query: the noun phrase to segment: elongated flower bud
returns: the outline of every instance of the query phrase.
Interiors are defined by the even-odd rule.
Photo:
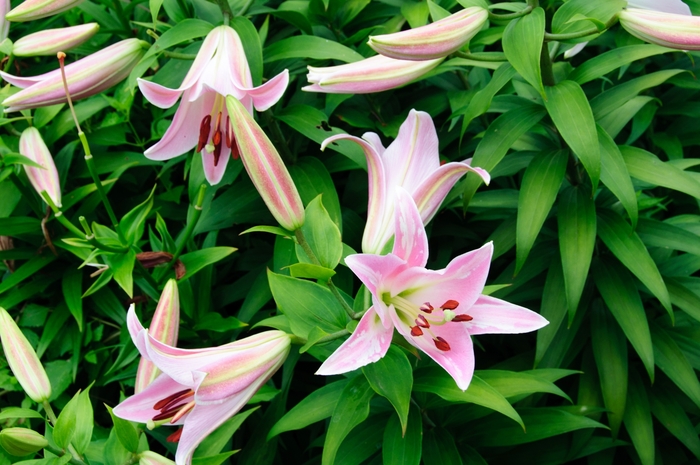
[[[0,433],[0,446],[11,455],[18,456],[23,456],[37,452],[45,447],[49,444],[47,439],[37,432],[27,428],[13,427],[3,429]]]
[[[27,395],[37,403],[42,403],[51,396],[51,386],[45,371],[34,350],[15,322],[4,308],[0,307],[0,338],[5,356],[10,368]]]
[[[475,6],[463,10],[428,25],[396,33],[376,36],[370,36],[368,44],[376,51],[385,56],[397,59],[410,60],[426,60],[444,57],[458,50],[467,43],[482,27],[488,19],[488,10]]]
[[[139,456],[139,465],[175,465],[175,462],[171,460],[166,458],[161,455],[151,451],[143,451]]]
[[[126,39],[64,67],[70,95],[74,101],[94,95],[116,84],[126,78],[143,55],[145,42],[138,39]],[[3,103],[6,112],[42,107],[67,102],[60,68],[42,75],[31,77],[18,77],[0,71],[0,77],[23,90],[5,99]]]
[[[151,336],[159,341],[171,346],[175,346],[177,342],[178,336],[180,315],[179,294],[176,279],[170,279],[167,283],[161,295],[148,331]],[[135,384],[135,393],[139,393],[152,383],[161,372],[151,361],[142,358],[139,364]]]
[[[6,15],[9,11],[11,7],[10,0],[0,0],[0,43],[7,38],[9,33],[9,22],[6,18]]]
[[[384,91],[402,86],[421,77],[437,66],[444,58],[420,61],[399,60],[379,55],[360,61],[343,65],[322,68],[308,67],[309,71],[307,78],[312,85],[301,88],[305,91],[343,94],[348,93],[371,93]]]
[[[55,55],[60,51],[67,51],[85,42],[98,32],[100,26],[96,23],[88,23],[86,24],[70,27],[54,29],[49,29],[27,35],[19,39],[14,43],[13,54],[16,56],[48,56]]]
[[[7,15],[7,20],[15,22],[25,22],[46,17],[63,12],[81,3],[84,0],[25,0],[24,2],[12,10]]]
[[[46,191],[54,204],[58,207],[61,207],[61,191],[57,169],[52,156],[44,142],[39,131],[33,127],[29,127],[21,134],[19,149],[20,153],[43,167],[40,168],[24,165],[25,172],[33,187],[38,192],[41,197],[41,191]]]
[[[301,227],[304,222],[304,210],[300,197],[288,171],[277,151],[267,136],[243,105],[234,97],[230,95],[225,99],[235,140],[243,163],[252,181],[272,214],[282,227],[292,231]]]
[[[700,17],[669,13],[642,9],[628,8],[619,13],[619,23],[632,35],[646,42],[681,50],[700,50]]]

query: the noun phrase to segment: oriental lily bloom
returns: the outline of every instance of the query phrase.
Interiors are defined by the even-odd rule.
[[[399,60],[379,55],[352,63],[324,68],[308,67],[309,72],[307,78],[311,85],[302,88],[303,91],[345,94],[359,94],[380,92],[402,86],[420,78],[441,63],[444,58],[420,61]]]
[[[369,182],[368,218],[363,237],[362,250],[366,253],[381,253],[394,234],[394,208],[396,187],[401,186],[411,194],[418,208],[424,224],[428,223],[436,213],[443,200],[460,177],[470,171],[475,172],[488,184],[491,178],[484,169],[471,167],[467,162],[452,162],[440,165],[437,134],[430,115],[424,112],[411,110],[407,118],[401,126],[397,138],[385,150],[377,134],[369,132],[364,134],[362,139],[344,134],[333,136],[323,141],[321,148],[325,149],[328,145],[338,140],[348,139],[360,145],[367,159]]]
[[[452,260],[445,269],[435,271],[424,268],[428,257],[428,242],[420,215],[410,195],[404,189],[397,189],[396,238],[392,252],[388,255],[358,254],[346,257],[346,263],[372,293],[372,305],[362,318],[354,332],[320,367],[316,374],[330,375],[348,372],[378,360],[385,355],[391,342],[394,328],[412,345],[423,351],[446,370],[454,379],[460,389],[466,390],[472,378],[474,369],[474,355],[471,336],[488,333],[523,333],[539,329],[549,322],[535,312],[499,299],[481,294],[487,277],[493,249],[491,242],[478,249],[461,255]]]
[[[189,71],[178,89],[170,89],[143,79],[138,80],[139,89],[151,103],[161,108],[170,108],[182,95],[182,100],[170,126],[160,141],[145,151],[146,157],[156,160],[166,160],[183,154],[195,147],[201,153],[206,177],[211,185],[217,184],[223,177],[232,148],[233,138],[230,130],[229,115],[225,102],[226,95],[232,95],[242,103],[249,113],[253,113],[253,107],[259,111],[264,111],[272,106],[279,100],[286,89],[289,80],[288,71],[284,71],[261,86],[253,87],[252,77],[240,37],[233,28],[225,25],[215,28],[207,35]],[[234,126],[237,121],[230,121]]]
[[[488,10],[477,6],[472,6],[463,10],[427,25],[391,34],[375,36],[370,36],[368,43],[376,52],[388,57],[406,60],[426,60],[444,57],[458,50],[467,43],[482,27],[488,21]]]
[[[176,465],[191,465],[194,450],[204,438],[241,409],[263,384],[268,381],[286,359],[290,349],[290,336],[282,331],[266,331],[222,346],[192,350],[175,348],[158,341],[139,322],[132,304],[127,315],[127,325],[132,338],[141,355],[155,364],[163,373],[151,384],[141,392],[130,397],[115,407],[113,411],[120,418],[151,425],[168,423],[174,425],[183,425],[167,439],[179,443],[175,458]]]

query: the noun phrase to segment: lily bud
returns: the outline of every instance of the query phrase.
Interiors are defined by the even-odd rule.
[[[13,54],[16,56],[48,56],[55,55],[60,51],[67,51],[85,42],[98,32],[100,26],[96,23],[88,23],[86,24],[70,27],[54,29],[49,29],[27,35],[19,39],[14,43]]]
[[[139,465],[175,465],[175,462],[171,460],[166,458],[161,455],[151,451],[143,451],[139,456]]]
[[[19,148],[20,153],[43,167],[39,168],[26,165],[24,167],[27,176],[35,190],[41,195],[41,191],[46,191],[52,201],[57,207],[61,207],[61,191],[57,169],[52,156],[44,142],[39,131],[33,127],[29,127],[22,132],[20,139]]]
[[[10,0],[0,0],[0,42],[4,41],[8,37],[9,31],[9,22],[6,18],[6,16],[9,11],[11,7]]]
[[[4,308],[0,307],[0,339],[6,359],[14,375],[27,395],[37,403],[41,403],[49,399],[51,395],[51,385],[45,371],[34,350],[15,322]]]
[[[6,17],[8,21],[19,22],[25,22],[46,17],[63,12],[81,3],[84,0],[25,0],[24,2],[9,12]]]
[[[170,279],[167,283],[160,297],[150,326],[147,331],[152,337],[161,342],[171,346],[175,346],[177,342],[179,329],[180,315],[179,294],[176,280]],[[153,363],[145,358],[142,358],[138,367],[135,384],[135,393],[139,393],[152,383],[161,372]]]
[[[309,72],[306,77],[312,85],[301,88],[305,91],[344,94],[350,93],[358,94],[379,92],[399,87],[418,79],[437,66],[445,58],[421,61],[399,60],[379,55],[352,63],[330,67],[319,68],[308,66]]]
[[[66,66],[65,71],[69,91],[73,101],[88,97],[103,91],[125,79],[144,54],[144,42],[138,39],[126,39],[103,49]],[[60,69],[32,77],[19,77],[0,71],[0,77],[23,90],[11,96],[4,100],[5,112],[18,111],[63,103],[67,101]]]
[[[49,444],[47,439],[36,431],[26,428],[13,427],[3,429],[0,433],[0,446],[11,455],[18,456],[23,456],[37,452],[45,447]]]
[[[646,42],[681,50],[700,50],[700,17],[634,8],[628,8],[620,12],[619,21],[623,28],[632,35]]]
[[[229,94],[225,100],[231,121],[231,126],[241,159],[253,183],[272,214],[281,226],[291,231],[298,229],[303,225],[305,219],[303,206],[295,185],[279,154],[267,136],[241,102]]]
[[[376,36],[370,36],[368,44],[376,51],[385,56],[397,59],[410,60],[425,60],[444,57],[458,50],[467,43],[482,27],[488,21],[488,10],[477,6],[472,6],[428,25],[396,33]]]

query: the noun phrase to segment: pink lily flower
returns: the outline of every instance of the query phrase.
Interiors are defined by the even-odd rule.
[[[190,465],[194,451],[204,438],[241,409],[263,384],[268,381],[286,359],[290,349],[290,336],[282,331],[266,331],[222,346],[198,349],[179,349],[158,341],[140,324],[132,305],[127,314],[127,325],[133,341],[142,356],[153,362],[163,373],[143,391],[128,398],[115,407],[113,411],[118,417],[139,423],[183,425],[167,439],[173,442],[179,442],[175,458],[176,465]]]
[[[361,146],[367,159],[369,182],[368,216],[362,243],[362,252],[380,254],[394,234],[394,216],[396,187],[402,187],[409,192],[417,205],[424,224],[428,223],[436,213],[443,200],[460,177],[469,171],[477,173],[487,185],[490,180],[489,174],[483,169],[469,166],[468,161],[440,164],[438,149],[439,142],[433,121],[428,113],[411,110],[407,118],[401,126],[397,138],[385,150],[378,135],[370,132],[364,134],[362,139],[346,134],[333,135],[322,142],[322,150],[335,141],[345,139],[353,141]]]
[[[88,23],[70,27],[52,29],[48,29],[24,36],[15,42],[13,48],[13,54],[16,56],[48,56],[55,55],[60,51],[65,52],[85,42],[97,33],[99,29],[99,23]]]
[[[309,66],[307,78],[311,85],[302,88],[303,91],[344,94],[359,94],[380,92],[402,86],[418,79],[440,64],[445,58],[421,61],[398,60],[381,55],[377,55],[357,62],[336,66],[319,68]]]
[[[536,330],[549,323],[542,316],[525,308],[481,294],[487,277],[493,249],[492,243],[454,258],[445,269],[434,271],[425,268],[428,257],[428,243],[421,217],[410,195],[400,187],[397,191],[397,210],[395,218],[396,239],[391,253],[387,255],[357,254],[346,257],[346,263],[371,292],[373,305],[362,318],[354,332],[320,367],[316,374],[330,375],[348,372],[378,360],[385,355],[391,342],[394,328],[412,345],[424,352],[447,371],[454,379],[460,389],[466,390],[472,378],[475,364],[471,336],[492,333],[522,333]]]
[[[179,294],[176,279],[170,279],[166,284],[160,297],[149,328],[149,334],[158,341],[170,346],[176,346],[179,331],[180,313]],[[161,372],[151,361],[144,357],[142,357],[139,364],[136,376],[135,387],[135,393],[137,394],[142,391],[156,379]]]
[[[19,148],[20,153],[41,166],[42,168],[24,165],[25,171],[30,182],[36,191],[40,196],[45,191],[55,206],[61,208],[61,190],[58,172],[54,162],[53,158],[41,136],[39,130],[34,127],[28,127],[22,133],[20,137]]]
[[[647,42],[671,48],[683,50],[700,50],[700,17],[634,8],[628,8],[619,13],[620,25],[632,35]]]
[[[145,42],[138,39],[126,39],[103,49],[66,66],[65,71],[69,91],[73,101],[94,95],[113,86],[126,78],[145,52],[144,48]],[[38,76],[28,77],[19,77],[0,71],[0,77],[23,90],[7,98],[2,102],[6,112],[16,111],[63,103],[67,101],[60,69],[55,70]]]
[[[447,17],[424,26],[395,33],[369,37],[368,45],[382,55],[396,59],[409,60],[426,60],[444,57],[458,50],[479,32],[488,19],[488,10],[477,6],[473,6],[462,10]]]
[[[225,96],[232,95],[240,101],[252,115],[253,107],[259,111],[263,111],[271,107],[280,99],[288,84],[289,78],[287,69],[259,87],[253,87],[251,74],[240,37],[233,28],[225,25],[215,28],[207,35],[189,71],[179,88],[171,89],[143,79],[138,80],[139,89],[151,103],[161,108],[170,108],[182,96],[181,103],[170,126],[160,141],[145,151],[146,157],[156,160],[167,160],[187,152],[195,147],[201,153],[206,178],[210,184],[215,185],[223,178],[233,143],[233,136],[229,128],[229,114],[225,104]]]

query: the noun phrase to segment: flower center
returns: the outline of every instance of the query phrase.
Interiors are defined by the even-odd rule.
[[[388,294],[383,294],[383,300],[387,305],[393,304],[398,314],[400,319],[408,324],[410,328],[410,332],[413,337],[420,337],[428,334],[432,339],[437,349],[444,351],[452,350],[449,344],[444,338],[436,335],[430,328],[434,326],[441,326],[447,323],[454,322],[466,322],[470,321],[474,318],[467,314],[458,314],[454,311],[459,306],[459,302],[455,300],[448,300],[437,308],[442,315],[441,319],[438,314],[433,315],[435,308],[430,302],[426,302],[419,306],[400,296],[396,296],[392,297]]]
[[[185,389],[162,399],[155,404],[153,408],[155,410],[161,411],[151,419],[155,422],[170,419],[171,424],[176,422],[181,418],[195,406],[195,402],[192,398],[195,394],[193,390],[189,389]]]
[[[230,119],[226,116],[224,133],[222,133],[221,127],[223,112],[224,96],[217,94],[211,113],[205,116],[200,123],[200,129],[197,147],[197,152],[201,152],[204,148],[209,153],[213,153],[214,159],[214,166],[218,165],[224,142],[229,149],[234,145],[234,137],[231,130]],[[237,159],[239,154],[237,148],[232,153],[233,158]],[[214,125],[212,127],[212,121],[214,121]]]

